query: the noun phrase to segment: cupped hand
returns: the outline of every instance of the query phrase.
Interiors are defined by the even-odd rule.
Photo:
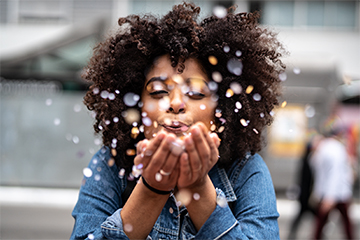
[[[200,122],[193,125],[190,130],[191,134],[184,138],[185,148],[185,152],[181,154],[180,159],[180,167],[179,176],[177,182],[177,186],[179,189],[184,188],[190,189],[194,188],[200,188],[204,185],[207,178],[208,173],[218,160],[219,153],[218,148],[220,144],[219,138],[216,133],[209,133],[207,127],[202,123]]]
[[[174,142],[176,142],[176,135],[162,131],[156,135],[156,137],[150,140],[145,139],[137,144],[137,154],[134,160],[135,167],[141,171],[142,176],[150,186],[156,189],[163,191],[169,191],[175,188],[179,174],[179,164],[178,164],[181,151],[174,151]]]

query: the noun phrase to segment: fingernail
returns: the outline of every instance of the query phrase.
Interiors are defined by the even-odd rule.
[[[163,140],[165,138],[165,134],[161,132],[158,134],[158,139],[161,140]]]
[[[187,137],[185,140],[185,142],[188,146],[189,145],[193,144],[193,141],[191,137]]]
[[[193,133],[196,137],[197,136],[200,134],[200,129],[198,127],[194,127],[193,129]]]

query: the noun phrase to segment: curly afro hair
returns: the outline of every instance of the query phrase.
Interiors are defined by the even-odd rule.
[[[123,116],[130,107],[125,104],[124,97],[127,93],[132,93],[136,97],[140,96],[144,87],[146,70],[151,67],[155,58],[165,54],[169,55],[173,67],[178,67],[178,71],[183,72],[185,59],[194,58],[199,60],[209,78],[216,81],[218,103],[215,114],[215,118],[218,134],[222,141],[219,148],[220,154],[219,167],[228,169],[236,159],[244,157],[247,152],[253,154],[261,150],[263,141],[261,134],[265,126],[270,124],[273,120],[272,113],[274,106],[278,105],[278,98],[281,93],[279,75],[285,70],[285,66],[280,59],[285,52],[281,44],[276,38],[276,34],[266,29],[261,28],[258,23],[259,13],[233,13],[233,8],[228,9],[227,15],[223,19],[212,15],[201,22],[197,22],[200,8],[191,3],[183,3],[173,7],[172,11],[160,18],[149,15],[140,16],[134,15],[119,19],[119,29],[96,47],[82,78],[93,82],[84,98],[84,102],[88,109],[95,113],[94,129],[96,133],[102,134],[103,144],[112,148],[113,158],[119,167],[129,170],[133,164],[136,143],[145,138],[143,133],[130,137],[134,124],[129,124]],[[130,108],[141,113],[141,101]]]

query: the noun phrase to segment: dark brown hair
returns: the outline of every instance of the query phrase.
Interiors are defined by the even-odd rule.
[[[151,66],[155,58],[164,54],[169,54],[173,68],[178,66],[178,72],[183,70],[185,60],[192,57],[198,59],[211,80],[215,74],[222,77],[217,80],[217,89],[218,105],[216,109],[216,121],[219,137],[221,138],[219,166],[227,168],[237,159],[245,156],[246,152],[253,154],[261,150],[262,144],[261,134],[265,126],[272,122],[272,110],[278,103],[277,99],[280,94],[280,84],[279,75],[284,71],[285,67],[280,58],[284,52],[274,33],[258,25],[259,13],[244,13],[234,14],[230,8],[227,15],[223,18],[213,16],[206,18],[199,24],[197,19],[200,9],[193,4],[185,3],[173,7],[172,11],[160,18],[149,15],[140,16],[132,15],[118,20],[120,26],[117,32],[103,41],[94,49],[94,53],[82,77],[93,83],[84,97],[84,102],[87,107],[96,114],[94,126],[95,131],[102,134],[103,144],[116,149],[118,154],[114,157],[118,166],[127,169],[133,165],[133,155],[129,149],[134,149],[137,142],[145,137],[142,133],[135,139],[130,137],[133,126],[125,121],[123,116],[129,108],[124,102],[124,94],[131,93],[140,97],[144,86],[146,69]],[[141,101],[130,107],[141,113]],[[209,57],[218,60],[216,64],[209,62]],[[236,71],[231,69],[231,65],[235,65]],[[242,91],[238,92],[240,86]]]

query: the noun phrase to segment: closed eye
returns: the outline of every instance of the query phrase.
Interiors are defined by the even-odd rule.
[[[205,97],[205,94],[199,92],[193,91],[188,91],[190,92],[186,93],[186,95],[193,99],[198,100],[199,100]]]
[[[164,90],[158,90],[160,91],[156,91],[149,93],[152,97],[159,98],[164,97],[162,96],[168,95],[168,92]]]

